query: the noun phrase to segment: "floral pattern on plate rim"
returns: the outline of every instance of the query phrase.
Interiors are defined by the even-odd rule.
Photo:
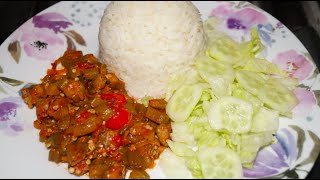
[[[219,30],[225,32],[236,40],[241,41],[243,37],[247,37],[249,34],[251,28],[256,26],[258,31],[259,35],[264,42],[266,44],[270,47],[276,42],[275,37],[279,36],[279,34],[282,34],[282,38],[286,38],[285,33],[286,32],[281,29],[285,26],[279,21],[276,25],[272,25],[268,20],[267,16],[263,13],[255,6],[249,3],[244,2],[240,2],[237,4],[233,2],[222,2],[217,7],[212,10],[210,16],[214,16],[220,18],[221,22],[217,28]]]
[[[9,37],[11,42],[8,46],[8,51],[15,62],[19,64],[21,56],[21,49],[25,52],[26,56],[43,61],[53,61],[59,57],[61,52],[63,52],[67,49],[76,49],[75,41],[78,45],[86,46],[86,43],[82,36],[73,30],[64,30],[73,25],[64,15],[53,12],[51,12],[40,14],[35,16],[26,22]],[[20,108],[22,100],[20,96],[15,98],[11,97],[0,100],[0,130],[4,130],[10,136],[17,135],[24,130],[23,126],[23,122],[16,117],[17,113],[17,108]],[[22,81],[6,77],[0,75],[0,93],[6,94],[11,93],[4,87],[9,86],[16,87],[24,84],[24,82]],[[0,65],[0,74],[4,71]],[[24,87],[28,85],[27,83]]]
[[[308,172],[300,167],[302,166],[311,163],[316,159],[318,154],[313,152],[318,152],[320,149],[320,141],[319,137],[311,131],[306,132],[298,126],[293,125],[289,125],[289,128],[283,128],[278,131],[276,135],[277,143],[263,149],[259,152],[255,161],[253,168],[250,170],[244,168],[244,176],[247,178],[299,178],[299,171],[306,173]],[[306,158],[301,157],[304,148],[310,148],[305,146],[306,135],[312,139],[313,143],[311,150],[312,153]]]
[[[21,118],[20,119],[17,115],[17,111],[18,109],[24,107],[22,106],[23,100],[19,97],[9,97],[1,99],[0,100],[0,131],[2,131],[9,136],[15,136],[20,134],[24,129],[24,123]]]
[[[295,125],[289,125],[289,127],[279,129],[276,135],[277,143],[262,149],[258,154],[252,170],[244,169],[244,176],[248,178],[300,178],[300,172],[309,173],[301,167],[315,161],[320,150],[320,141],[318,136],[309,130],[304,130]],[[24,51],[26,56],[39,60],[52,61],[56,59],[60,52],[66,49],[76,49],[76,44],[86,46],[86,43],[82,36],[75,31],[70,29],[74,25],[62,14],[51,12],[47,12],[36,16],[29,20],[10,36],[11,40],[8,46],[8,51],[14,61],[18,64],[21,58],[21,51]],[[276,43],[276,38],[280,34],[282,38],[286,37],[286,29],[280,21],[275,24],[268,23],[268,17],[252,4],[244,2],[221,2],[212,10],[210,15],[221,18],[219,29],[225,32],[237,40],[241,41],[243,36],[247,36],[250,28],[257,27],[259,35],[268,48],[272,48],[272,44]],[[284,70],[288,72],[291,77],[295,77],[302,81],[314,78],[317,73],[315,65],[311,61],[310,55],[292,49],[282,52],[278,52],[277,57],[271,61],[277,64]],[[14,97],[6,95],[8,97],[0,99],[0,130],[11,136],[20,134],[24,129],[23,121],[17,118],[17,110],[22,107],[23,102],[20,97]],[[299,103],[293,111],[293,117],[304,120],[309,122],[308,118],[310,113],[319,104],[317,96],[320,90],[310,91],[310,85],[306,86],[302,84],[293,91],[299,100]],[[1,83],[4,83],[9,86],[19,86],[25,83],[15,79],[4,77],[0,75],[0,93],[7,93],[6,89]],[[305,149],[305,141],[309,138],[313,143],[309,157],[301,157]],[[0,74],[4,72],[0,65]]]
[[[13,58],[16,62],[18,64],[20,60],[21,53],[21,49],[23,49],[27,56],[39,60],[53,61],[59,57],[60,53],[66,49],[76,49],[75,41],[78,45],[86,46],[86,43],[82,36],[73,30],[65,30],[73,24],[63,15],[58,13],[53,12],[49,12],[34,16],[32,19],[31,19],[25,23],[17,30],[11,35],[11,42],[8,46],[8,50]]]
[[[21,56],[21,51],[23,50],[27,56],[32,58],[36,60],[44,61],[48,61],[52,62],[60,56],[60,53],[67,49],[77,49],[75,44],[86,46],[86,43],[84,39],[80,34],[73,30],[65,30],[73,24],[63,15],[55,12],[49,12],[41,14],[35,16],[29,20],[20,27],[9,37],[11,41],[8,46],[8,51],[15,62],[19,64]],[[6,77],[0,75],[0,93],[8,93],[4,87],[3,83],[10,86],[19,86],[25,83],[19,80]],[[0,65],[0,74],[4,71]]]

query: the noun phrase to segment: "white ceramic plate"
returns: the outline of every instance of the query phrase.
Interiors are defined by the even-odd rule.
[[[19,90],[29,83],[39,83],[41,77],[43,77],[53,61],[63,54],[67,47],[73,47],[80,50],[97,55],[98,49],[98,31],[100,19],[108,2],[61,2],[45,10],[25,23],[10,36],[0,47],[0,143],[0,178],[79,178],[69,174],[63,164],[59,165],[48,161],[48,151],[43,144],[39,142],[38,132],[33,126],[33,122],[36,118],[35,109],[29,110],[19,96]],[[218,16],[221,20],[219,28],[237,40],[247,39],[250,27],[258,26],[260,36],[267,48],[267,59],[279,65],[292,76],[299,78],[301,85],[294,91],[300,102],[294,110],[292,119],[282,118],[277,136],[278,143],[263,149],[259,154],[252,170],[244,170],[244,176],[250,178],[268,177],[291,178],[305,178],[312,167],[320,150],[320,110],[317,98],[319,94],[320,85],[318,72],[308,52],[300,42],[281,22],[249,3],[245,2],[193,2],[199,9],[204,20],[210,16]],[[150,172],[152,178],[165,178],[158,166]]]

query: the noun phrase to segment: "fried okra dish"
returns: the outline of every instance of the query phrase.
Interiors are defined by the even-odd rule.
[[[88,174],[90,178],[124,178],[130,169],[130,178],[150,178],[145,169],[155,167],[155,161],[164,149],[168,146],[166,140],[170,139],[171,128],[170,119],[165,112],[166,102],[162,99],[150,99],[147,106],[137,102],[127,94],[124,83],[113,74],[108,72],[108,68],[105,64],[101,64],[92,54],[83,55],[81,51],[68,50],[52,64],[52,68],[48,70],[46,76],[41,79],[41,83],[22,89],[22,98],[29,108],[35,107],[37,118],[34,122],[34,127],[39,130],[40,141],[49,149],[49,160],[58,163],[68,163],[69,172],[77,176]]]

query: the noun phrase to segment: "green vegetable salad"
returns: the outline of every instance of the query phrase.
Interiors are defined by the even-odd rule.
[[[171,138],[168,142],[170,149],[165,150],[160,157],[160,166],[168,178],[243,178],[242,167],[251,168],[258,152],[262,147],[272,144],[274,140],[273,134],[278,130],[280,116],[291,117],[291,110],[299,103],[292,91],[298,84],[298,80],[290,77],[276,65],[260,57],[264,47],[255,28],[251,30],[251,41],[239,43],[222,33],[217,31],[213,28],[214,18],[209,18],[204,25],[208,38],[207,49],[197,57],[193,69],[186,74],[178,74],[170,80],[166,96],[168,103],[166,109],[168,115],[173,120]]]

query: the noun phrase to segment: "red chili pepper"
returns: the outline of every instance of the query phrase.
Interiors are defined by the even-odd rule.
[[[77,61],[76,66],[81,69],[86,69],[93,68],[93,65],[89,63],[85,62],[85,63],[78,62]]]
[[[76,122],[83,122],[88,119],[88,118],[91,114],[91,113],[87,111],[83,111],[85,112],[82,112],[78,118],[76,118]]]
[[[114,115],[107,121],[106,122],[105,126],[108,128],[115,130],[117,130],[121,128],[126,124],[129,122],[129,117],[130,113],[127,111],[123,109],[116,109]]]
[[[103,93],[105,94],[101,94],[101,99],[106,100],[108,101],[109,105],[115,107],[119,108],[123,108],[126,103],[126,99],[124,95],[123,94],[109,93]]]
[[[114,136],[111,141],[116,147],[119,147],[124,145],[124,140],[122,136],[120,135],[116,135],[118,136]]]

